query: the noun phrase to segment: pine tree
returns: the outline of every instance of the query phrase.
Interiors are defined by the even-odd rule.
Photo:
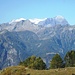
[[[74,50],[70,50],[72,51],[67,52],[64,59],[65,59],[65,66],[67,67],[71,67],[75,66],[75,51]]]
[[[21,64],[19,65],[22,65],[26,67],[30,67],[29,68],[41,70],[46,69],[46,65],[41,58],[42,57],[38,57],[32,56],[28,58],[24,61],[19,63]]]
[[[50,63],[50,68],[61,68],[63,63],[62,59],[59,54],[56,54],[52,59],[52,61]]]

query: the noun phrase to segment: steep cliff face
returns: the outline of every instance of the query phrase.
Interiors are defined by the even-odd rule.
[[[19,38],[16,32],[14,33],[13,31],[12,33],[7,31],[3,31],[1,32],[0,33],[1,33],[0,36],[0,66],[1,68],[9,66],[17,65],[20,61],[23,61],[29,54],[27,52],[25,43],[23,43],[21,39],[20,40],[20,36]]]

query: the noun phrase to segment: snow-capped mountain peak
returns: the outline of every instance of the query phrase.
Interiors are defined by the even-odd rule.
[[[69,25],[69,24],[65,18],[63,16],[59,15],[53,18],[48,18],[46,19],[47,20],[41,21],[37,24],[45,26],[49,26],[62,25]]]
[[[32,23],[37,24],[41,21],[43,21],[47,19],[48,18],[40,19],[35,18],[33,19],[29,19]]]
[[[54,19],[61,22],[62,21],[66,19],[62,16],[60,15],[59,15],[55,17],[54,18]]]
[[[68,21],[63,17],[63,16],[59,15],[55,17],[54,18],[54,19],[57,25],[58,24],[65,25],[69,25]]]
[[[8,23],[10,24],[15,22],[19,22],[23,20],[27,20],[24,18],[21,18],[17,19],[16,20],[14,19],[10,22]]]
[[[31,23],[33,23],[39,25],[48,26],[61,25],[69,25],[69,24],[65,18],[63,16],[59,15],[53,18],[44,18],[40,19],[36,18],[32,19],[28,19]],[[16,19],[15,21],[15,19],[10,22],[9,23],[9,24],[22,21],[23,20],[28,20],[23,18],[19,18],[21,19]]]
[[[56,19],[65,19],[63,16],[59,15],[54,18]]]

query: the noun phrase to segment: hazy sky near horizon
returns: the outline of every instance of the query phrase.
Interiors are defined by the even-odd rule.
[[[34,18],[50,18],[54,17],[58,15],[60,15],[66,18],[69,23],[71,24],[75,24],[75,0],[0,0],[0,23],[10,22],[11,20],[21,18],[29,19]]]

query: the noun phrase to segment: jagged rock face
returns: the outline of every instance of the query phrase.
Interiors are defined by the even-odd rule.
[[[4,30],[13,31],[23,31],[27,30],[34,31],[38,29],[39,27],[28,20],[22,20],[18,22],[8,23],[4,24],[6,23],[0,25],[0,31]]]
[[[20,40],[20,36],[19,38],[16,32],[15,33],[11,32],[13,33],[4,31],[2,32],[0,32],[1,33],[3,34],[0,34],[0,67],[3,68],[9,66],[17,65],[19,62],[24,60],[29,54],[27,52],[25,43],[23,43],[21,39]]]
[[[62,25],[69,25],[69,24],[65,18],[61,16],[57,16],[53,18],[48,18],[43,21],[41,21],[37,24],[47,26],[49,27],[49,26]]]

